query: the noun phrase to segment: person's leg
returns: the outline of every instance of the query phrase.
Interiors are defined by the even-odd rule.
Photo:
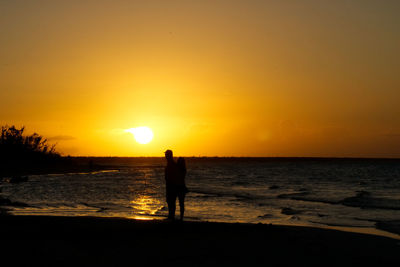
[[[179,197],[180,213],[180,219],[183,220],[184,214],[184,205],[185,193],[181,192],[178,196]]]
[[[176,205],[175,201],[173,201],[171,200],[168,205],[169,209],[169,214],[168,218],[173,220],[174,218],[175,220],[175,215]]]
[[[174,190],[170,190],[167,195],[167,201],[169,213],[168,218],[173,220],[175,218],[176,204],[176,194],[175,192],[171,192]]]

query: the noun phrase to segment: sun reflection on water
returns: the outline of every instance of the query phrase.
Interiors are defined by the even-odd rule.
[[[141,195],[131,201],[131,206],[134,210],[134,214],[133,218],[138,219],[146,220],[152,218],[145,215],[148,215],[153,216],[157,214],[157,212],[161,210],[163,207],[162,203],[157,199],[147,195]]]

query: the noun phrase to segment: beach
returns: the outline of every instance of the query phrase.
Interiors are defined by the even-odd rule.
[[[351,266],[400,266],[400,241],[386,237],[307,227],[254,224],[197,222],[173,222],[162,220],[137,220],[121,218],[74,217],[38,216],[1,216],[0,221],[0,234],[2,238],[1,258],[3,262],[9,262],[13,266],[30,266],[34,264],[58,266],[205,266]]]
[[[228,158],[187,158],[188,173],[186,179],[186,184],[190,192],[186,195],[185,218],[191,221],[205,221],[231,223],[243,223],[285,225],[295,225],[324,228],[335,227],[341,230],[358,231],[383,235],[400,235],[400,160],[352,159]],[[167,217],[168,209],[165,197],[164,158],[73,158],[77,166],[87,167],[91,161],[97,169],[90,171],[70,169],[63,172],[26,175],[26,181],[18,183],[7,182],[5,178],[0,185],[0,205],[11,215],[69,216],[116,217],[139,219],[162,219]]]

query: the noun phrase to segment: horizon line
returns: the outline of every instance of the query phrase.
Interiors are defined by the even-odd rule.
[[[313,156],[195,156],[175,156],[173,157],[196,158],[210,158],[233,159],[238,158],[243,159],[299,159],[358,159],[381,160],[400,160],[400,157],[345,157]],[[68,155],[61,157],[82,158],[164,158],[164,156],[74,156]]]

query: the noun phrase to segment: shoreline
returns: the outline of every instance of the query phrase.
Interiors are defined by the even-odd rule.
[[[376,223],[375,227],[344,226],[342,225],[333,225],[310,223],[299,224],[299,223],[288,224],[282,223],[266,223],[236,222],[213,221],[205,220],[206,221],[199,220],[195,220],[188,218],[186,222],[207,223],[237,224],[256,225],[268,225],[294,227],[305,227],[329,230],[334,230],[351,233],[370,235],[395,239],[400,241],[400,233],[398,227],[399,224],[396,220],[396,225],[392,226],[392,221],[386,222],[380,221]],[[117,219],[141,221],[162,221],[166,219],[166,217],[158,216],[156,217],[148,215],[136,215],[129,217],[98,216],[94,215],[72,215],[74,216],[66,215],[32,214],[21,213],[13,214],[12,210],[8,210],[6,206],[0,206],[0,211],[4,212],[0,216],[33,217],[42,217],[83,218],[87,217],[91,218],[108,219]],[[0,200],[9,200],[0,198]],[[16,202],[17,204],[26,204]]]
[[[399,233],[392,231],[386,230],[382,227],[382,228],[375,227],[375,228],[370,227],[342,226],[327,225],[323,225],[317,226],[313,225],[311,226],[304,226],[306,227],[318,228],[323,229],[327,229],[336,230],[344,232],[355,233],[370,235],[385,237],[398,240],[400,241],[400,234],[397,234]],[[302,226],[304,225],[294,225],[297,226]]]
[[[299,226],[229,223],[197,222],[186,221],[182,222],[171,222],[163,220],[138,220],[122,218],[31,216],[30,216],[0,216],[0,233],[6,246],[3,250],[3,259],[17,261],[15,265],[35,262],[46,263],[47,261],[58,266],[84,265],[111,266],[126,266],[125,260],[131,260],[131,263],[183,266],[188,264],[198,266],[235,265],[256,266],[261,263],[271,266],[283,266],[296,264],[298,266],[398,266],[400,259],[398,255],[400,248],[400,241],[386,237],[327,229]],[[13,246],[21,243],[21,239],[25,245]]]

